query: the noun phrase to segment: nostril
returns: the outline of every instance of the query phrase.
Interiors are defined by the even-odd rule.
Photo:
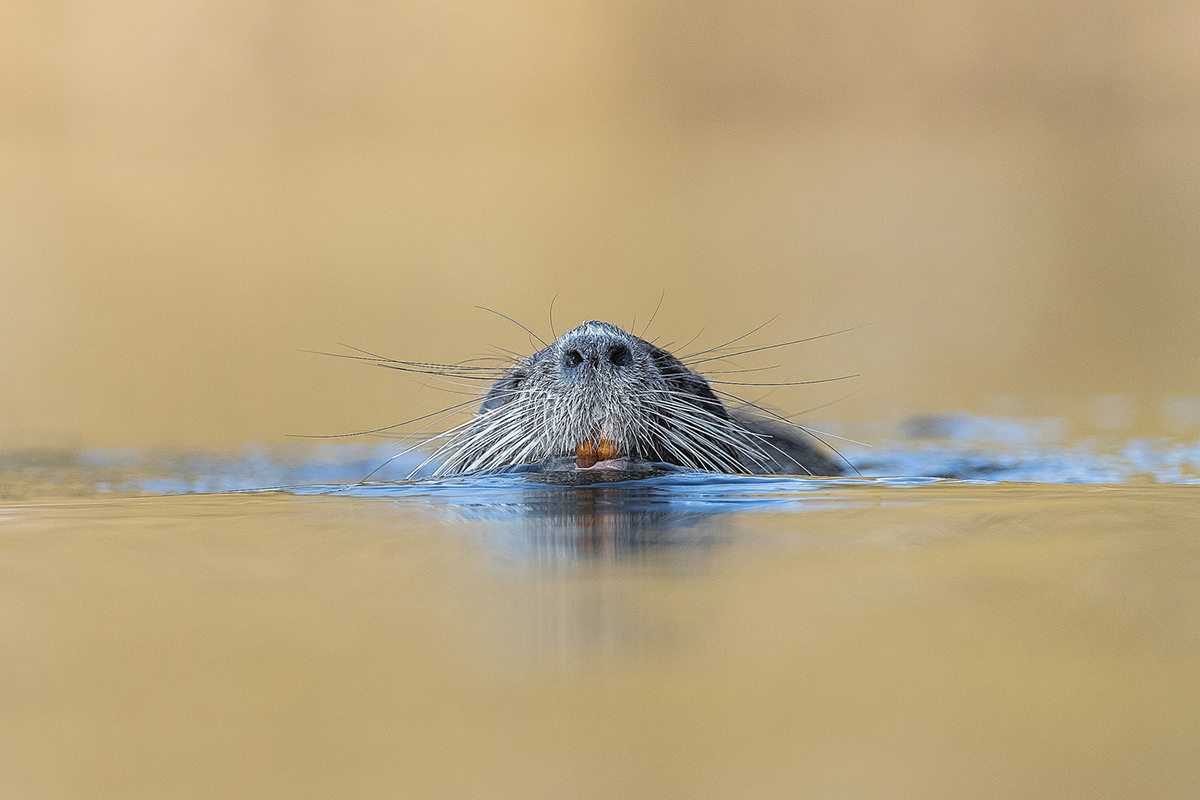
[[[573,368],[582,363],[583,359],[582,355],[576,350],[571,349],[564,352],[562,358],[563,364],[568,368]]]
[[[629,366],[632,362],[632,353],[629,347],[624,344],[617,344],[610,348],[607,355],[609,362],[613,365],[619,367],[624,367]]]

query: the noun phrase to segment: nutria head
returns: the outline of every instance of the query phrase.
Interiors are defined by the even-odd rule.
[[[566,333],[545,348],[518,362],[490,387],[475,418],[452,435],[439,451],[447,457],[437,474],[468,472],[575,458],[577,468],[624,468],[632,462],[659,462],[722,472],[797,471],[779,468],[782,456],[791,460],[775,441],[779,432],[765,432],[730,414],[703,377],[693,372],[671,353],[608,323],[591,320]]]

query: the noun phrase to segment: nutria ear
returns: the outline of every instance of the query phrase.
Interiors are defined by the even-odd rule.
[[[518,367],[499,380],[490,387],[480,408],[478,413],[488,412],[506,404],[512,399],[522,383],[528,377],[528,373],[524,368]]]

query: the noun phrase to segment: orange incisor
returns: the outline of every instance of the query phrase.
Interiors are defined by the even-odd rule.
[[[614,442],[602,438],[597,441],[587,440],[576,446],[577,464],[578,468],[590,468],[600,461],[606,461],[614,459],[618,454],[618,450]]]

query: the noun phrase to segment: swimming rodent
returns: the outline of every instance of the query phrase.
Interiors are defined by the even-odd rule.
[[[547,469],[627,471],[649,461],[718,472],[760,474],[839,475],[843,469],[800,427],[755,407],[727,409],[706,380],[669,352],[610,323],[591,320],[566,333],[542,349],[511,366],[490,386],[474,418],[445,433],[434,457],[444,459],[434,475],[466,473],[529,465],[545,465]]]

